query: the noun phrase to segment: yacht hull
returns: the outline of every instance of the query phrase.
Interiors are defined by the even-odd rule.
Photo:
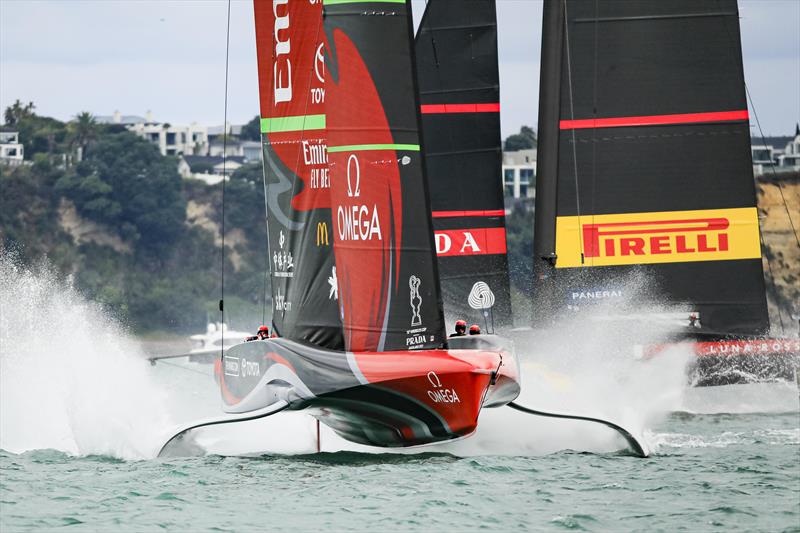
[[[401,447],[421,445],[461,438],[475,432],[481,408],[505,405],[515,399],[520,391],[518,364],[513,349],[499,342],[494,347],[490,336],[484,336],[480,348],[348,353],[326,350],[284,339],[273,339],[240,344],[227,351],[218,368],[223,405],[226,412],[237,414],[260,410],[283,401],[289,410],[305,410],[346,439],[361,444],[384,447]]]

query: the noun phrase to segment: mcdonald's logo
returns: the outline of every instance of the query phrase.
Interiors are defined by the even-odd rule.
[[[328,226],[327,222],[318,222],[316,228],[316,246],[329,246],[329,239]]]

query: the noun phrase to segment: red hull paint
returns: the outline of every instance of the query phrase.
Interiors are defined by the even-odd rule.
[[[265,408],[279,398],[286,398],[290,409],[305,409],[346,439],[369,445],[391,447],[413,446],[464,437],[475,431],[481,408],[504,405],[516,398],[520,391],[518,364],[513,352],[473,349],[433,350],[344,353],[318,349],[283,339],[238,344],[226,353],[221,370],[220,386],[227,412],[238,413]]]

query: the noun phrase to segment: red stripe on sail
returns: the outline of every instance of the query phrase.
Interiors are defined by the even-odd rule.
[[[561,120],[559,126],[561,130],[642,126],[665,125],[736,121],[749,119],[749,115],[747,110],[680,114],[640,116],[584,119],[574,120]]]
[[[475,228],[476,229],[440,230],[435,231],[436,252],[438,256],[458,256],[506,254],[506,235],[505,228]]]
[[[470,104],[424,104],[420,106],[421,114],[427,114],[462,113],[473,113],[500,112],[500,103],[472,103]]]
[[[475,210],[453,211],[432,211],[432,218],[446,218],[469,217],[489,217],[504,216],[506,212],[502,209],[496,210]]]

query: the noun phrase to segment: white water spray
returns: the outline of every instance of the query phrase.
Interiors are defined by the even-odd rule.
[[[0,448],[15,452],[49,447],[75,454],[103,454],[126,458],[151,458],[175,423],[220,415],[218,393],[208,368],[192,365],[193,373],[165,365],[149,366],[138,343],[127,335],[115,320],[84,298],[48,268],[28,269],[19,266],[9,254],[1,254],[0,265]],[[539,410],[606,418],[640,435],[670,411],[679,409],[685,384],[686,353],[668,353],[647,363],[633,358],[633,341],[659,343],[665,339],[666,331],[641,332],[634,324],[601,320],[613,312],[636,313],[637,290],[629,289],[627,302],[600,305],[548,331],[517,338],[517,350],[522,364],[523,393],[518,403]],[[442,451],[463,455],[486,454],[542,454],[564,449],[603,452],[624,448],[622,440],[609,429],[586,422],[545,419],[503,408],[483,410],[477,434],[458,442],[404,450],[410,453]],[[312,453],[315,447],[314,421],[302,413],[285,413],[261,422],[222,426],[204,433],[201,442],[210,452],[229,454],[262,452],[283,453]],[[322,451],[348,450],[386,452],[348,443],[323,426]],[[640,282],[627,285],[632,289],[644,285]]]
[[[649,430],[669,413],[680,409],[686,384],[686,365],[692,356],[688,348],[676,346],[664,351],[658,358],[643,360],[636,356],[636,345],[665,343],[676,327],[668,319],[659,325],[651,318],[664,313],[661,308],[641,305],[642,301],[657,301],[652,284],[646,276],[638,273],[618,281],[617,285],[625,288],[620,297],[598,302],[544,331],[530,332],[515,335],[517,353],[522,367],[522,394],[516,403],[536,410],[600,418],[620,425],[645,442],[652,451],[657,446]],[[455,453],[543,454],[565,449],[596,452],[606,452],[626,448],[624,440],[612,430],[596,423],[537,417],[503,408],[483,410],[476,437],[449,445]]]
[[[126,335],[123,328],[98,307],[84,300],[70,283],[61,279],[47,265],[31,269],[20,266],[12,253],[1,252],[0,261],[0,448],[17,453],[32,449],[51,448],[74,454],[101,454],[127,458],[148,457],[160,436],[158,429],[170,424],[163,410],[162,395],[152,382],[149,367],[137,344]]]

